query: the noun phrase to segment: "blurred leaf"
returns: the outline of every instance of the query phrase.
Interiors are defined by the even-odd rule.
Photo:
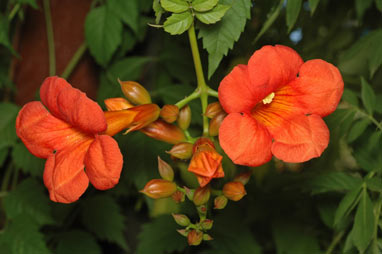
[[[167,19],[164,23],[164,30],[172,35],[174,35],[181,34],[189,29],[193,21],[193,17],[191,13],[191,12],[188,11],[186,12],[178,14],[176,13],[173,14],[169,17]]]
[[[137,0],[109,0],[105,2],[108,9],[109,10],[131,28],[134,32],[138,33],[138,22],[139,12]]]
[[[347,102],[356,107],[358,107],[359,106],[357,94],[353,91],[349,89],[345,88],[342,97],[342,99]]]
[[[360,147],[356,146],[358,147],[353,147],[354,151],[353,155],[357,162],[361,168],[367,171],[382,171],[382,158],[380,153],[372,153],[369,151],[364,147]]]
[[[362,187],[361,183],[360,185],[347,193],[340,202],[335,214],[334,225],[334,226],[338,226],[344,217],[348,216],[353,209],[354,209],[358,202],[355,201],[357,201],[361,191]]]
[[[378,9],[378,10],[382,12],[382,0],[375,0],[376,5]]]
[[[189,9],[189,5],[186,1],[182,0],[161,0],[160,3],[163,8],[164,9],[169,12],[178,13],[184,12],[188,10]]]
[[[37,6],[36,0],[13,0],[12,2],[18,3],[21,4],[26,4],[30,6],[35,9],[38,9],[38,4]]]
[[[367,111],[370,115],[372,115],[376,105],[376,98],[375,94],[373,90],[366,80],[362,77],[361,79],[361,83],[362,87],[361,94],[362,101]]]
[[[372,54],[370,59],[369,64],[370,78],[372,78],[376,72],[380,67],[382,63],[382,44],[378,44],[374,50],[374,54]],[[379,36],[379,39],[382,39],[382,36]]]
[[[288,28],[288,33],[290,33],[290,32],[294,26],[298,18],[301,8],[302,4],[302,0],[289,0],[287,1],[286,12],[286,24]]]
[[[83,253],[90,254],[101,254],[102,252],[100,247],[92,235],[84,231],[74,230],[75,231],[70,231],[60,235],[59,240],[57,247],[56,254],[85,254]]]
[[[192,8],[196,11],[201,12],[205,12],[210,10],[216,6],[219,1],[217,0],[193,0],[192,3]]]
[[[174,221],[171,216],[163,216],[155,219],[150,222],[143,225],[141,231],[138,236],[139,241],[136,253],[139,254],[144,254],[151,253],[160,254],[171,253],[175,252],[182,253],[187,246],[187,240],[176,231],[178,226]]]
[[[360,136],[363,134],[367,127],[371,122],[367,117],[356,122],[350,130],[347,137],[347,141],[348,143],[352,143],[354,141]]]
[[[321,0],[309,0],[309,1],[311,16],[313,15],[320,1]]]
[[[362,253],[366,250],[372,238],[374,229],[374,220],[373,205],[367,192],[364,188],[361,195],[361,199],[356,212],[353,228],[353,232],[352,237],[353,237],[353,241],[358,250]]]
[[[43,186],[38,182],[34,179],[28,178],[19,184],[18,184],[14,190],[12,191],[5,197],[3,202],[5,211],[8,218],[12,219],[15,218],[21,214],[28,215],[39,225],[50,224],[54,223],[51,213],[50,201],[46,195],[45,195]]]
[[[13,145],[17,139],[17,137],[15,129],[15,121],[19,108],[19,107],[13,104],[4,102],[0,104],[0,116],[1,114],[0,123],[0,148]]]
[[[116,243],[120,246],[125,250],[129,249],[128,248],[124,235],[124,230],[125,226],[124,222],[124,218],[120,211],[120,208],[117,202],[111,197],[103,194],[103,195],[94,196],[89,198],[85,200],[81,203],[81,215],[82,221],[84,225],[87,229],[95,234],[99,239],[108,241]]]
[[[13,53],[15,53],[15,52],[11,44],[11,43],[9,35],[9,22],[6,16],[0,14],[0,45],[3,45]]]
[[[43,234],[39,232],[39,227],[36,223],[34,218],[27,214],[21,214],[14,218],[13,218],[9,225],[5,229],[5,230],[0,236],[7,245],[12,254],[49,254],[51,253],[48,249],[45,243]]]
[[[200,30],[198,36],[203,39],[203,48],[207,50],[208,54],[208,78],[210,78],[217,68],[223,57],[223,56],[227,55],[229,49],[232,49],[234,44],[239,38],[244,29],[246,22],[250,17],[251,0],[222,0],[218,3],[226,5],[230,5],[231,7],[226,13],[220,22],[213,26],[200,26]]]
[[[373,133],[369,138],[368,146],[368,150],[370,150],[370,151],[378,147],[380,143],[382,135],[382,131],[377,131]]]
[[[106,7],[102,6],[91,10],[87,15],[85,23],[85,36],[87,44],[92,55],[99,64],[104,67],[108,64],[113,54],[122,41],[122,24],[117,16]],[[129,0],[124,2],[130,2]]]
[[[319,203],[317,207],[320,215],[321,220],[322,220],[327,227],[332,228],[333,228],[334,224],[335,215],[337,206],[337,204],[332,202],[326,202],[322,203]]]
[[[2,147],[4,148],[0,148],[0,167],[2,166],[6,159],[8,154],[8,150],[10,150],[6,147]]]
[[[357,14],[358,20],[361,21],[366,10],[372,6],[373,0],[355,0],[355,7]]]
[[[382,178],[380,177],[374,177],[372,178],[366,179],[366,183],[368,188],[372,191],[381,192],[382,194]]]
[[[274,22],[278,17],[282,8],[284,1],[285,0],[280,0],[280,1],[277,5],[273,7],[267,15],[267,19],[264,23],[260,31],[257,35],[253,42],[254,43],[256,43],[261,36],[271,27]]]
[[[308,179],[306,183],[306,188],[311,190],[312,194],[316,194],[334,191],[348,191],[352,190],[358,186],[362,181],[360,178],[356,178],[352,176],[342,172],[331,171],[327,173],[322,173],[319,175],[314,176]]]
[[[17,167],[21,168],[24,173],[28,173],[33,176],[43,177],[43,173],[45,160],[37,157],[31,154],[27,149],[23,143],[17,143],[13,148],[12,153],[12,157],[13,161],[16,166]]]
[[[196,12],[196,16],[199,20],[205,24],[212,24],[218,22],[223,17],[230,7],[231,6],[218,4],[218,5],[211,10],[207,12],[201,12],[203,13]]]

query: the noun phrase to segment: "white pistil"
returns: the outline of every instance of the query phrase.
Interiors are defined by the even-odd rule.
[[[263,104],[270,104],[275,96],[275,93],[273,92],[271,93],[262,100]]]

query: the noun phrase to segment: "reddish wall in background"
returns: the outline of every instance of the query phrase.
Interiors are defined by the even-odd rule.
[[[39,1],[39,9],[35,10],[31,8],[27,8],[24,22],[20,27],[18,43],[15,47],[16,51],[20,54],[20,59],[15,60],[13,79],[17,88],[16,103],[22,104],[35,99],[35,95],[44,79],[49,75],[48,46],[46,32],[45,19],[42,2]],[[84,25],[85,19],[90,7],[92,0],[51,0],[51,10],[56,50],[56,71],[59,76],[62,73],[73,55],[78,48],[84,41]],[[96,96],[96,90],[98,82],[97,76],[97,67],[87,52],[85,54],[68,80],[73,86],[78,88],[87,93],[88,96],[94,99]]]

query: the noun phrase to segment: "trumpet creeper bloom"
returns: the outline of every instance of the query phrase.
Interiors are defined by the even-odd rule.
[[[300,56],[291,48],[280,45],[263,47],[252,55],[247,65],[238,65],[221,81],[218,91],[220,103],[228,115],[222,122],[219,132],[219,141],[226,154],[237,164],[252,166],[259,166],[269,161],[274,156],[286,162],[303,162],[320,156],[327,146],[329,141],[329,131],[322,118],[330,114],[336,109],[343,92],[343,81],[339,70],[331,64],[319,59],[310,60],[304,63]]]
[[[106,116],[98,104],[90,99],[79,90],[74,88],[62,78],[54,77],[49,77],[43,83],[40,89],[40,97],[42,102],[34,101],[26,104],[20,111],[16,120],[16,132],[30,152],[37,157],[47,159],[43,175],[44,183],[49,191],[51,200],[56,202],[69,203],[76,201],[86,190],[90,181],[95,188],[102,190],[112,188],[118,183],[123,163],[123,158],[117,143],[111,136],[135,123],[140,127],[151,122],[143,124],[136,119],[142,109],[131,109],[120,111],[119,116],[124,116],[123,121],[115,114]],[[140,105],[150,108],[153,112],[157,111],[156,115],[159,115],[159,107],[150,105]],[[137,128],[136,124],[131,128]]]

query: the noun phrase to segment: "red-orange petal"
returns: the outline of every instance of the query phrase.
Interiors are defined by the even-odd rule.
[[[101,135],[96,137],[94,141],[90,146],[85,158],[86,172],[88,176],[90,181],[95,188],[102,190],[108,189],[114,187],[119,181],[123,163],[123,157],[121,153],[117,143],[112,137],[105,135]]]
[[[259,102],[272,92],[285,85],[296,78],[301,65],[303,64],[303,61],[299,55],[292,49],[288,47],[280,45],[272,46],[267,45],[254,52],[248,63],[248,69],[251,85],[252,94],[256,94],[255,103]]]
[[[274,142],[272,145],[272,152],[274,156],[283,161],[293,163],[304,162],[316,157],[319,157],[329,144],[329,131],[325,123],[319,115],[313,115],[305,116],[304,114],[284,122],[283,127],[279,129],[277,133],[273,133]]]
[[[319,59],[315,59],[306,62],[300,67],[299,77],[290,85],[301,93],[300,100],[304,105],[307,114],[317,114],[323,117],[332,113],[336,108],[342,95],[344,85],[341,74],[337,68],[331,64]]]
[[[76,201],[86,190],[88,186],[89,180],[84,170],[84,158],[89,145],[92,140],[88,140],[78,145],[58,152],[49,156],[46,162],[43,178],[45,186],[48,188],[51,200],[56,202],[65,203],[70,203]]]
[[[242,114],[238,113],[230,113],[224,120],[219,131],[219,137],[220,145],[233,162],[237,164],[251,166],[259,166],[269,161],[272,157],[271,150],[272,140],[271,136],[266,128],[252,117],[246,113]]]
[[[46,109],[40,102],[35,101],[26,104],[19,112],[16,121],[16,132],[30,152],[36,156],[42,158],[46,158],[52,154],[54,150],[61,150],[67,147],[83,141],[89,137],[72,127],[68,124],[52,115]]]
[[[222,106],[227,113],[244,112],[248,112],[256,105],[257,101],[256,96],[252,94],[251,90],[251,86],[248,71],[247,65],[238,65],[222,80],[218,89],[219,100]]]

